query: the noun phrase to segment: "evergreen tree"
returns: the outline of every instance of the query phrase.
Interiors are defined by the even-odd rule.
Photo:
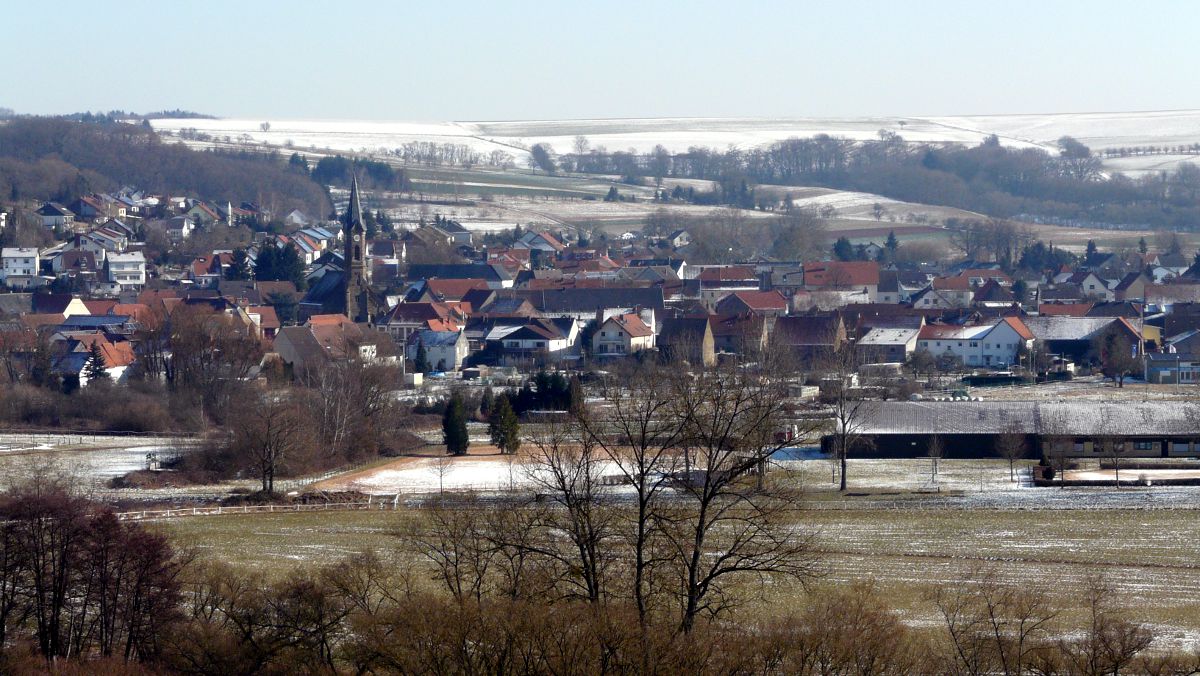
[[[253,271],[250,269],[249,260],[245,249],[239,248],[233,251],[231,263],[225,272],[225,279],[229,281],[235,281],[248,280],[254,277]]]
[[[451,398],[447,404],[443,417],[443,440],[449,453],[453,455],[465,455],[469,446],[469,437],[467,429],[467,418],[463,401],[460,395],[456,393]]]
[[[572,376],[569,381],[568,396],[568,410],[577,417],[583,414],[584,410],[584,394],[582,384],[578,376]]]
[[[89,358],[84,369],[84,374],[88,382],[93,382],[110,379],[105,360],[98,341],[94,341],[89,350]]]
[[[485,388],[482,396],[480,406],[480,414],[486,419],[490,419],[490,417],[495,398],[492,388],[489,386]]]
[[[277,273],[279,253],[278,248],[273,244],[268,242],[261,247],[255,260],[254,273],[255,279],[259,281],[278,281]]]
[[[505,454],[515,454],[521,445],[519,421],[506,394],[500,394],[496,399],[489,418],[489,432],[492,443]]]
[[[833,256],[840,261],[850,261],[855,259],[855,249],[847,237],[839,237],[836,241],[832,249]]]
[[[422,339],[418,338],[418,344],[414,362],[414,370],[419,373],[426,374],[431,371],[431,366],[429,362],[427,352]]]
[[[304,264],[294,247],[286,246],[279,250],[279,257],[277,261],[276,278],[281,281],[291,281],[299,291],[305,287],[304,271]]]
[[[1088,258],[1089,258],[1096,254],[1098,249],[1096,244],[1094,240],[1088,239],[1086,247],[1086,254]]]
[[[1138,247],[1139,253],[1144,254],[1148,253],[1148,245],[1144,237],[1141,237],[1139,240]]]
[[[888,253],[890,258],[894,258],[899,246],[898,241],[893,231],[889,231],[884,248]]]

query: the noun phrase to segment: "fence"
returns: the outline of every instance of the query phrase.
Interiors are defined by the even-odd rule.
[[[330,503],[249,505],[231,506],[215,506],[135,511],[118,513],[116,516],[122,521],[133,521],[156,520],[190,516],[248,514],[261,513],[283,513],[337,511],[396,510],[399,505],[399,495],[391,499],[369,499],[365,502]]]

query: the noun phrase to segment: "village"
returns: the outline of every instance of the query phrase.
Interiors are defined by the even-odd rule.
[[[621,364],[674,363],[693,370],[752,363],[766,355],[787,355],[790,398],[821,426],[783,425],[793,457],[1017,459],[1041,464],[1020,470],[1037,486],[1078,482],[1199,484],[1200,416],[1182,401],[1200,378],[1200,269],[1176,236],[1118,252],[1057,250],[1006,223],[975,222],[952,234],[963,244],[961,259],[913,262],[896,254],[905,245],[890,232],[883,242],[838,240],[823,260],[781,261],[764,258],[720,264],[688,264],[693,237],[685,228],[658,235],[631,231],[593,244],[579,232],[535,228],[480,232],[436,214],[431,220],[396,228],[384,210],[365,210],[356,180],[338,220],[316,219],[296,210],[279,217],[252,203],[215,205],[195,198],[147,194],[132,188],[82,197],[70,204],[30,204],[25,218],[56,240],[46,247],[4,247],[0,255],[0,325],[10,381],[52,381],[69,393],[101,375],[107,386],[170,375],[172,323],[210,334],[213,320],[255,346],[248,361],[220,379],[310,382],[335,364],[389,365],[388,395],[411,406],[435,405],[457,392],[478,400],[484,390],[515,393],[545,373],[589,384]],[[1112,404],[1139,416],[1101,429],[1087,411]],[[1032,401],[1074,380],[1073,400]],[[234,248],[196,250],[205,237],[248,243]],[[1019,402],[993,395],[1017,390]],[[200,311],[207,320],[180,319]]]

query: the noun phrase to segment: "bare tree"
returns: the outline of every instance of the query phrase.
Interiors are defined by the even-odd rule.
[[[251,462],[254,471],[261,481],[263,493],[273,495],[276,476],[283,470],[289,459],[305,448],[308,440],[307,419],[304,410],[291,400],[287,393],[269,393],[258,406],[248,407],[239,412],[233,422],[233,447]]]
[[[1033,585],[1010,586],[999,580],[994,570],[980,571],[973,572],[960,584],[940,586],[928,594],[942,620],[950,640],[951,652],[946,661],[953,666],[951,673],[981,674],[994,673],[1017,675],[1027,673],[1038,650],[1050,636],[1050,624],[1059,613],[1051,603],[1049,591]]]
[[[796,532],[793,521],[798,501],[785,485],[769,485],[761,479],[772,453],[792,442],[775,435],[793,420],[788,416],[786,380],[770,367],[771,353],[763,353],[755,365],[715,367],[672,379],[675,414],[684,423],[685,467],[677,482],[679,498],[657,512],[656,520],[667,551],[671,554],[680,582],[678,591],[682,631],[690,634],[698,617],[719,615],[733,606],[729,585],[747,578],[761,582],[780,575],[806,583],[819,573],[810,533]]]
[[[938,483],[938,467],[939,461],[944,455],[945,449],[940,435],[936,434],[929,435],[926,445],[926,455],[931,461],[931,483]]]
[[[995,437],[994,448],[997,454],[1008,461],[1010,473],[1010,481],[1015,481],[1015,462],[1025,456],[1025,437],[1018,422],[1009,423],[1002,432]]]
[[[544,537],[536,548],[537,553],[554,561],[562,567],[563,577],[573,589],[567,594],[597,603],[607,592],[609,573],[616,555],[609,545],[615,539],[617,526],[616,512],[602,499],[607,490],[603,483],[604,454],[591,437],[576,424],[548,423],[528,438],[531,445],[527,474],[529,482],[547,495],[550,501],[560,509],[556,511],[547,510],[539,526],[543,531],[565,535],[565,546],[556,546],[564,538]]]
[[[648,609],[648,577],[652,567],[659,562],[651,554],[651,540],[655,507],[680,463],[679,447],[685,431],[679,418],[675,417],[674,400],[669,371],[656,366],[616,370],[612,376],[601,381],[599,388],[602,402],[590,410],[578,412],[578,418],[584,434],[598,446],[627,484],[634,488],[636,502],[632,519],[632,532],[629,536],[633,557],[633,574],[632,593],[640,621],[645,622]]]
[[[862,433],[872,413],[872,407],[866,400],[860,387],[856,387],[860,354],[848,343],[844,343],[829,353],[819,371],[825,379],[825,391],[822,395],[829,407],[832,427],[830,438],[833,444],[833,452],[839,464],[839,490],[844,492],[847,488],[847,461],[852,450],[868,441]]]

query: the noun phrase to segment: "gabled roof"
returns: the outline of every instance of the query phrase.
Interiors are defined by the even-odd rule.
[[[917,339],[920,330],[916,328],[873,328],[857,341],[857,345],[866,346],[905,345]]]
[[[1073,316],[1080,317],[1087,316],[1088,312],[1093,308],[1094,303],[1089,302],[1085,303],[1043,303],[1039,305],[1038,310],[1039,315],[1044,316]]]
[[[723,303],[730,298],[735,298],[748,309],[755,311],[783,311],[787,309],[787,299],[779,292],[775,290],[769,291],[736,291],[720,302]]]
[[[630,313],[628,314],[615,315],[609,318],[605,323],[613,323],[625,331],[632,337],[636,338],[649,336],[653,335],[653,331],[643,321],[637,314]]]
[[[1104,331],[1117,320],[1108,317],[1041,316],[1043,317],[1026,317],[1025,322],[1029,329],[1038,340],[1076,341],[1090,340],[1098,334]]]

